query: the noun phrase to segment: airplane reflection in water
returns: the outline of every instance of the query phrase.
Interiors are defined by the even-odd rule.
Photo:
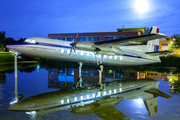
[[[94,113],[103,118],[104,119],[130,119],[127,117],[122,113],[113,107],[122,101],[124,99],[137,99],[141,98],[143,101],[147,110],[148,111],[150,116],[153,116],[157,114],[157,104],[158,96],[164,97],[167,98],[171,98],[171,96],[166,94],[159,90],[158,89],[158,88],[160,81],[150,80],[116,80],[118,81],[107,82],[103,84],[104,88],[101,92],[98,85],[93,85],[80,88],[73,89],[67,90],[63,90],[52,92],[37,95],[27,98],[20,100],[16,103],[12,104],[7,107],[8,110],[20,111],[24,111],[28,114],[33,114],[40,115],[54,112],[62,110],[73,109],[69,112],[76,114],[87,114]]]

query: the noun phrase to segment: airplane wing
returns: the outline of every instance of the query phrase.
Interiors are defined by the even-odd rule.
[[[159,51],[157,52],[146,52],[144,53],[152,56],[155,56],[163,54],[174,53],[171,51]]]
[[[106,120],[130,120],[130,118],[129,118],[125,115],[112,106],[110,105],[106,106],[104,106],[96,108],[93,112],[94,113],[101,117],[102,118]]]
[[[102,41],[94,42],[94,44],[98,46],[99,45],[105,45],[112,46],[121,45],[121,43],[128,42],[136,44],[138,44],[142,42],[146,42],[150,40],[159,39],[159,38],[168,37],[164,34],[160,33],[152,33],[154,34],[145,35],[130,37],[119,39],[110,40]]]
[[[166,98],[171,98],[173,97],[155,88],[153,88],[143,91],[145,92],[159,96]]]

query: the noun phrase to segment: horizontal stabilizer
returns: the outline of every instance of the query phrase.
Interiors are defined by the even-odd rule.
[[[144,53],[150,55],[155,56],[163,54],[174,53],[171,51],[160,51],[156,52],[146,52]]]
[[[173,97],[155,88],[153,88],[143,91],[154,95],[160,96],[165,98],[169,98],[168,99]]]

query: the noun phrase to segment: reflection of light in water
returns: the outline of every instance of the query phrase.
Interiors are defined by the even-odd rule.
[[[136,98],[136,102],[139,104],[142,104],[143,102],[142,98],[138,98],[137,100]]]
[[[30,112],[26,112],[26,114],[31,115],[31,117],[30,115],[31,119],[35,119],[36,115],[36,111],[32,111]]]
[[[89,95],[87,95],[87,100],[89,97]]]
[[[83,100],[83,96],[81,96],[81,100]]]
[[[11,103],[10,101],[10,105],[14,104],[18,102],[18,100],[19,99],[15,98],[14,99]]]
[[[69,103],[69,99],[67,99],[67,103]]]
[[[65,103],[64,102],[64,100],[61,100],[61,104]]]
[[[77,97],[75,97],[74,100],[77,101]]]

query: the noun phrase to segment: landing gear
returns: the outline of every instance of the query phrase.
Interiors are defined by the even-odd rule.
[[[96,53],[94,53],[96,60],[98,68],[99,74],[99,78],[100,90],[101,92],[104,88],[102,82],[102,75],[103,69],[104,67],[102,63],[103,59],[103,54],[101,57],[101,61],[99,63],[96,56]]]
[[[76,89],[78,86],[82,87],[83,80],[81,76],[81,70],[83,63],[81,61],[79,64],[79,77],[77,81],[78,81],[76,85]]]

